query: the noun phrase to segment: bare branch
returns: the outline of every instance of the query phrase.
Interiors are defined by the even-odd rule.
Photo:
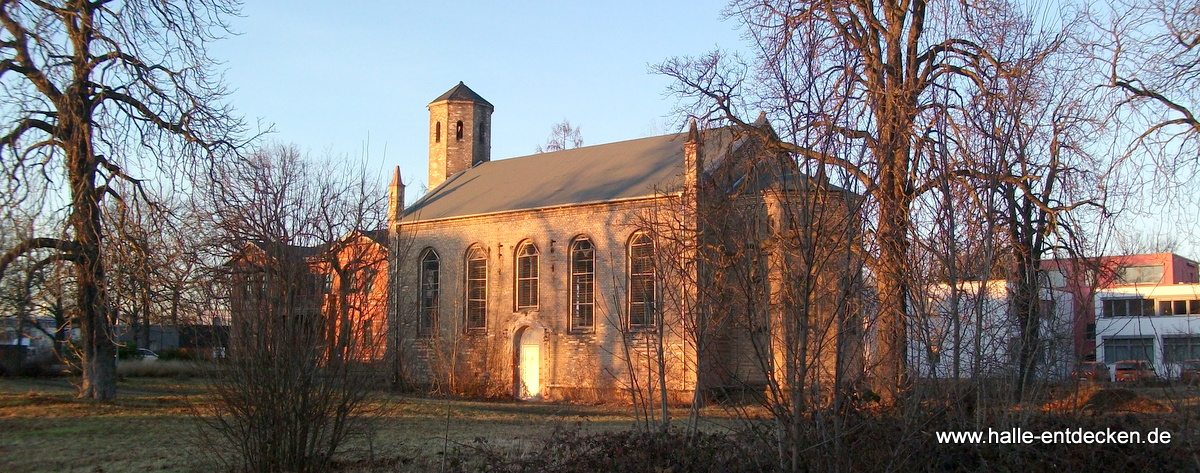
[[[52,238],[31,238],[23,241],[6,252],[0,258],[0,277],[2,277],[10,264],[15,260],[33,251],[40,249],[54,249],[60,251],[64,258],[73,260],[79,257],[82,253],[82,248],[77,242]]]

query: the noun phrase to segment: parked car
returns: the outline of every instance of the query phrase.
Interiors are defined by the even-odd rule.
[[[1184,382],[1190,384],[1200,382],[1200,360],[1185,360],[1180,363],[1180,368],[1179,379]]]
[[[1111,372],[1109,368],[1105,363],[1096,361],[1085,361],[1080,363],[1072,373],[1072,379],[1081,381],[1098,382],[1108,382],[1111,378]]]
[[[144,348],[138,350],[139,355],[144,362],[157,361],[159,357],[154,351]]]
[[[1123,361],[1118,361],[1115,365],[1115,381],[1120,382],[1148,382],[1157,379],[1157,375],[1152,364],[1144,360],[1127,360]]]

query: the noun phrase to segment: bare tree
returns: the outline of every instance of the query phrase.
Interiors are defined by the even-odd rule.
[[[1080,53],[1067,39],[1079,25],[1079,21],[1068,21],[1058,30],[1047,32],[1036,26],[1036,19],[1012,9],[995,13],[1004,25],[1003,41],[989,40],[992,59],[984,84],[968,103],[969,112],[951,117],[956,139],[949,149],[964,156],[957,161],[976,163],[972,173],[957,172],[955,178],[980,200],[979,211],[995,222],[1004,233],[998,255],[1004,277],[1010,281],[1010,303],[1018,326],[1019,340],[1011,349],[1017,351],[1014,397],[1022,399],[1038,371],[1038,359],[1047,347],[1039,331],[1054,314],[1043,302],[1048,288],[1041,263],[1057,248],[1075,254],[1070,235],[1081,231],[1073,212],[1082,207],[1103,208],[1103,171],[1112,166],[1089,153],[1089,139],[1101,133],[1103,123],[1095,113],[1098,109],[1089,105],[1095,95],[1082,86],[1089,77]],[[980,36],[997,34],[980,31]]]
[[[385,300],[378,299],[388,279],[380,264],[386,261],[386,242],[377,246],[367,234],[383,225],[385,195],[360,167],[330,162],[310,162],[293,147],[275,146],[258,152],[221,170],[226,178],[214,183],[207,204],[219,233],[217,242],[228,261],[218,268],[228,291],[232,325],[229,358],[214,374],[215,411],[208,423],[217,439],[210,445],[229,466],[250,471],[324,471],[346,438],[363,433],[374,411],[383,404],[371,402],[370,394],[382,384],[384,369],[374,369],[382,359],[387,334]]]
[[[68,319],[63,290],[65,276],[63,272],[63,260],[59,255],[48,252],[33,252],[30,257],[15,262],[10,266],[11,274],[0,285],[0,307],[7,327],[15,327],[15,334],[18,339],[46,339],[51,342],[52,352],[36,354],[41,359],[36,361],[49,361],[55,358],[62,359],[67,352],[67,336],[70,326]],[[17,217],[10,214],[3,219],[3,230],[0,234],[0,240],[27,237],[32,230],[29,217]],[[29,347],[37,346],[30,342]]]
[[[195,302],[203,300],[205,263],[199,254],[208,232],[196,229],[202,225],[180,195],[176,195],[147,182],[143,190],[155,200],[150,202],[140,199],[107,201],[104,211],[110,220],[110,237],[102,253],[109,265],[112,317],[118,328],[129,332],[128,340],[139,347],[150,347],[151,341],[151,326],[177,327],[196,322],[206,306]]]
[[[928,184],[929,169],[920,158],[932,144],[920,132],[948,108],[934,96],[936,82],[947,76],[963,76],[967,83],[986,54],[977,43],[949,35],[947,25],[930,23],[929,6],[925,1],[895,3],[806,1],[802,2],[742,2],[731,4],[727,14],[740,20],[755,43],[758,56],[753,64],[728,59],[720,52],[696,59],[668,61],[657,69],[679,81],[675,91],[700,102],[694,114],[747,126],[745,106],[758,106],[783,121],[778,138],[765,135],[761,138],[802,159],[842,168],[855,179],[853,188],[866,192],[873,200],[875,255],[868,261],[877,285],[879,312],[875,327],[879,334],[874,387],[890,406],[906,388],[905,345],[909,279],[907,271],[912,203]],[[744,84],[751,73],[762,81],[753,87]]]
[[[909,387],[906,340],[914,279],[911,241],[922,232],[913,215],[917,202],[949,181],[990,172],[961,145],[960,130],[946,123],[963,123],[972,110],[971,98],[990,91],[998,79],[1015,70],[1007,57],[997,57],[992,50],[1008,41],[1008,30],[1024,20],[1022,7],[1004,1],[969,5],[952,2],[839,2],[817,0],[796,2],[734,2],[726,13],[741,22],[757,54],[751,61],[718,51],[699,58],[672,59],[656,69],[676,79],[675,91],[690,102],[684,109],[693,115],[730,122],[755,133],[746,117],[757,107],[777,125],[777,136],[758,131],[760,138],[802,161],[842,171],[829,176],[844,179],[833,183],[865,195],[864,211],[873,221],[865,234],[868,251],[866,262],[875,285],[873,331],[877,334],[871,367],[873,387],[885,405],[893,405]],[[1013,186],[1021,200],[1034,194],[1026,182],[1036,177],[1015,173],[992,176]],[[1042,52],[1032,48],[1021,52],[1035,57]],[[1017,14],[1000,15],[1009,9]]]
[[[1095,57],[1104,63],[1108,87],[1115,89],[1121,96],[1116,113],[1125,115],[1137,136],[1133,144],[1135,150],[1142,149],[1153,155],[1168,158],[1158,164],[1169,169],[1181,164],[1195,164],[1200,148],[1200,118],[1195,114],[1200,101],[1200,3],[1195,0],[1161,0],[1139,1],[1115,0],[1093,9],[1092,22],[1101,37],[1087,40]]]
[[[583,140],[580,133],[580,128],[571,124],[568,119],[563,119],[563,121],[554,125],[552,128],[551,135],[544,145],[540,145],[536,148],[535,153],[541,153],[559,151],[583,146]]]
[[[106,400],[116,396],[115,369],[107,275],[102,249],[106,235],[103,199],[146,197],[139,192],[121,196],[114,184],[120,180],[138,186],[137,173],[156,169],[166,175],[200,162],[196,157],[213,154],[241,131],[241,124],[221,102],[225,94],[204,47],[227,29],[223,18],[238,11],[234,1],[218,0],[178,3],[137,0],[118,2],[71,0],[60,2],[27,2],[8,0],[0,2],[0,25],[4,25],[0,48],[0,75],[5,93],[0,98],[4,112],[0,145],[9,193],[21,195],[51,187],[69,194],[69,231],[65,237],[38,236],[21,241],[0,257],[0,275],[10,262],[37,249],[52,251],[75,263],[80,330],[83,341],[83,382],[80,396]],[[49,177],[58,173],[64,176],[63,181]]]

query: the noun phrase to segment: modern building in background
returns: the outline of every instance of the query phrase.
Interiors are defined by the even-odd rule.
[[[1097,291],[1095,301],[1097,359],[1110,364],[1125,360],[1144,360],[1152,363],[1160,377],[1178,376],[1180,362],[1187,360],[1200,360],[1200,283],[1166,285],[1130,284]]]
[[[909,329],[909,361],[916,376],[927,378],[1012,378],[1016,373],[1020,336],[1020,325],[1011,301],[1014,288],[1012,283],[1002,280],[964,282],[954,287],[944,284],[932,287],[921,311],[926,315],[912,317]],[[1040,379],[1060,379],[1067,375],[1074,364],[1072,332],[1073,296],[1068,292],[1043,288],[1039,293],[1039,330],[1036,375]]]
[[[1097,357],[1097,317],[1099,308],[1096,304],[1099,294],[1113,288],[1143,288],[1152,286],[1200,283],[1196,261],[1171,253],[1146,254],[1051,260],[1043,261],[1044,284],[1048,287],[1070,293],[1076,303],[1073,316],[1073,335],[1076,357],[1079,361],[1103,359]]]

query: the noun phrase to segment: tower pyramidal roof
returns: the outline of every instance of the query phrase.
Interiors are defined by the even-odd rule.
[[[431,103],[450,100],[457,101],[467,101],[481,103],[493,108],[495,107],[460,81],[457,85],[434,100]]]

